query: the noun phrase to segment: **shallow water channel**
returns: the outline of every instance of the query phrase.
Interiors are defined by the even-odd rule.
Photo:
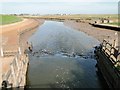
[[[94,54],[93,52],[94,48],[92,48],[100,43],[95,39],[89,36],[88,36],[82,32],[75,30],[66,26],[61,22],[51,21],[45,21],[45,23],[41,26],[38,29],[30,38],[28,43],[32,43],[33,47],[33,52],[29,54],[30,61],[29,62],[27,82],[27,87],[32,88],[101,88],[105,87],[105,83],[104,83],[103,79],[96,71],[95,64],[96,66],[96,61],[94,58]]]

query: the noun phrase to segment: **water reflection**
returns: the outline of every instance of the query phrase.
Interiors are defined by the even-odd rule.
[[[43,52],[47,51],[49,53],[59,53],[63,52],[64,53],[68,53],[73,55],[74,54],[83,55],[87,53],[85,52],[89,52],[92,48],[92,47],[97,46],[95,45],[99,43],[99,42],[93,38],[88,36],[81,32],[77,31],[65,26],[62,22],[55,22],[51,21],[47,21],[40,27],[39,27],[38,31],[30,38],[29,42],[32,42],[33,43],[34,51],[37,52]]]
[[[95,66],[96,62],[93,57],[93,47],[97,44],[99,44],[99,42],[91,37],[88,36],[81,32],[76,31],[63,25],[63,23],[59,22],[46,21],[37,31],[30,39],[29,42],[32,42],[33,46],[33,52],[29,54],[30,62],[28,72],[28,86],[34,88],[102,88],[103,86],[100,81],[97,75],[96,76],[96,71]]]
[[[29,72],[30,83],[31,87],[36,87],[45,88],[49,87],[50,88],[76,88],[76,87],[80,88],[98,87],[96,88],[100,87],[98,83],[99,83],[99,81],[96,76],[95,71],[95,67],[94,67],[96,63],[95,61],[91,59],[92,60],[86,60],[82,58],[71,58],[56,56],[49,56],[47,57],[38,57],[40,58],[34,57],[30,57],[31,59],[30,63]]]

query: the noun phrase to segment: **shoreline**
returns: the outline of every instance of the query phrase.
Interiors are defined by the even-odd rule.
[[[27,47],[27,41],[32,34],[36,31],[38,27],[44,23],[44,21],[40,20],[42,21],[38,21],[38,24],[37,24],[33,27],[26,29],[21,32],[20,31],[20,36],[19,40],[20,44],[24,46],[24,49],[28,48]]]
[[[37,26],[43,22],[37,21],[34,19],[25,19],[25,21],[14,24],[13,23],[11,27],[11,25],[7,25],[7,26],[1,28],[2,32],[0,34],[2,37],[2,45],[3,43],[6,48],[7,46],[5,45],[8,45],[12,47],[14,44],[14,46],[18,46],[19,42],[19,37],[21,36],[19,36],[21,32],[23,32],[27,29],[29,29],[33,27]]]
[[[69,27],[73,28],[79,31],[83,32],[88,35],[94,37],[92,38],[96,38],[101,44],[104,39],[108,41],[112,44],[113,44],[115,39],[116,43],[116,47],[118,45],[117,41],[118,43],[118,31],[114,31],[114,30],[107,29],[96,27],[93,26],[88,23],[84,22],[85,23],[81,22],[77,22],[68,20],[64,22],[64,26],[65,25]]]

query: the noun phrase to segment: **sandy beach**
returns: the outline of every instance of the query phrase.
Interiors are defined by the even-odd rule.
[[[104,39],[110,42],[111,44],[112,42],[113,44],[114,40],[118,41],[118,36],[117,31],[112,30],[108,29],[106,29],[94,27],[88,23],[77,22],[73,21],[65,21],[64,24],[75,29],[83,32],[90,36],[94,37],[95,38],[99,41],[102,42],[103,40]]]

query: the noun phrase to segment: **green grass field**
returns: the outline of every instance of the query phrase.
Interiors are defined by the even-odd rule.
[[[114,23],[110,23],[108,24],[120,26],[120,21],[119,23],[117,22],[112,22]]]
[[[13,23],[17,22],[22,21],[22,19],[18,17],[10,15],[0,15],[0,25],[10,24]]]

